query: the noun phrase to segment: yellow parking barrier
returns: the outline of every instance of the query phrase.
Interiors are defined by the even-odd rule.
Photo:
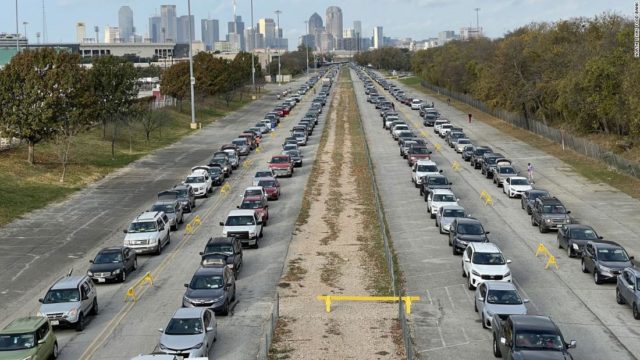
[[[137,297],[136,295],[135,288],[140,286],[145,283],[149,284],[153,287],[153,278],[151,272],[147,272],[144,276],[133,285],[130,287],[128,289],[124,299],[125,302],[131,299],[135,302],[137,301]]]
[[[421,130],[421,136],[423,137],[427,137],[428,135],[428,133],[427,132],[423,130],[422,132]]]
[[[192,223],[197,226],[201,224],[201,219],[199,215],[196,215],[193,220]]]
[[[275,130],[273,130],[270,132],[270,136],[272,137],[275,137],[276,133]]]
[[[462,168],[461,167],[460,163],[456,160],[452,163],[452,168],[454,171],[458,171]]]
[[[486,206],[487,205],[491,205],[493,206],[494,204],[491,196],[487,194],[486,198],[485,199],[484,205]]]
[[[194,233],[193,227],[191,223],[188,223],[185,228],[185,233],[188,234],[193,234],[193,231]]]
[[[247,168],[251,166],[253,164],[254,160],[255,159],[249,159],[245,160],[242,164],[243,168]]]
[[[261,153],[262,152],[262,148],[258,147],[259,148],[256,148],[255,152],[257,153]]]
[[[325,302],[325,310],[327,313],[331,312],[331,307],[332,301],[372,301],[391,302],[404,301],[406,314],[411,314],[411,304],[416,301],[420,301],[420,296],[401,296],[403,297],[395,296],[356,296],[334,295],[320,295],[316,297],[317,300]]]
[[[483,190],[480,194],[480,198],[482,199],[486,199],[487,195],[488,196],[490,195],[485,191]]]
[[[547,269],[552,265],[554,265],[556,269],[559,269],[559,266],[554,255],[550,253],[548,249],[543,245],[545,244],[540,243],[536,251],[535,256],[537,257],[541,254],[542,254],[546,257],[547,261],[544,268]]]
[[[441,150],[441,145],[439,144],[435,144],[434,147],[437,152],[440,152]]]
[[[227,182],[221,187],[220,192],[221,194],[225,194],[230,190],[231,186],[229,182]]]

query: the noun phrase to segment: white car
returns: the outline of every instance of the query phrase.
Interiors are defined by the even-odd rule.
[[[188,308],[187,307],[176,310],[165,329],[159,329],[162,334],[158,346],[160,351],[172,355],[177,355],[181,358],[190,358],[207,357],[214,345],[217,335],[217,323],[213,310],[205,307],[196,307]]]
[[[259,216],[255,210],[245,209],[240,210],[231,210],[224,222],[220,222],[220,226],[223,226],[222,235],[226,237],[237,237],[243,245],[258,248],[258,241],[263,235],[263,224]]]
[[[514,285],[508,282],[492,281],[486,281],[477,286],[474,296],[474,310],[479,314],[483,328],[490,328],[493,321],[493,316],[497,314],[504,315],[527,315],[527,309],[525,304],[529,302],[528,298],[523,300]]]
[[[202,169],[197,169],[187,176],[187,177],[183,183],[188,184],[193,188],[196,197],[200,196],[204,197],[208,197],[208,193],[212,191],[212,181],[207,171]]]
[[[439,131],[442,125],[451,123],[448,120],[444,119],[439,119],[435,121],[434,126],[434,132],[439,133]]]
[[[464,251],[462,257],[462,276],[467,278],[468,289],[472,290],[485,281],[490,280],[508,282],[512,282],[512,276],[508,265],[512,260],[505,260],[501,251],[494,243],[481,243],[471,242]]]
[[[444,205],[446,206],[441,206],[439,210],[436,215],[436,224],[439,228],[439,233],[444,234],[449,233],[451,224],[455,218],[466,217],[465,209],[458,205]]]
[[[170,243],[170,225],[168,216],[163,212],[143,212],[132,221],[128,228],[124,230],[125,236],[123,245],[132,249],[137,253],[150,253],[161,254],[163,247]]]
[[[508,195],[509,198],[517,197],[522,196],[523,193],[529,190],[532,190],[533,188],[529,181],[526,177],[513,176],[507,178],[503,183],[503,192]]]
[[[453,127],[453,125],[449,123],[445,124],[443,124],[439,127],[438,134],[443,138],[450,132]]]
[[[420,187],[424,178],[429,175],[434,175],[442,173],[442,170],[439,170],[436,163],[431,160],[418,160],[412,167],[412,171],[411,175],[412,177],[412,181],[415,185],[415,187]]]
[[[397,137],[401,130],[402,131],[410,131],[410,129],[408,125],[404,124],[397,124],[399,125],[395,125],[392,130],[392,138],[393,136],[394,140],[397,140]]]
[[[460,138],[455,141],[454,146],[457,154],[458,153],[462,153],[467,145],[471,145],[471,140],[470,140],[466,138]]]
[[[239,166],[240,159],[237,151],[233,149],[224,149],[226,150],[222,150],[228,154],[229,154],[229,161],[232,166],[233,169],[237,169]]]
[[[421,105],[422,105],[423,101],[419,99],[413,99],[411,103],[411,109],[414,110],[419,110]]]
[[[388,115],[385,119],[385,129],[388,129],[390,125],[393,121],[399,121],[399,117],[396,115]]]
[[[431,218],[434,219],[438,211],[441,206],[450,205],[458,205],[458,199],[451,190],[447,189],[434,189],[428,193],[427,200],[427,208]]]

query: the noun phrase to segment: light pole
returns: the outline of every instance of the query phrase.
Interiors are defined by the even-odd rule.
[[[189,39],[189,57],[190,79],[190,84],[191,106],[191,129],[196,129],[197,125],[195,119],[195,96],[194,92],[195,80],[193,72],[193,67],[192,44],[192,31],[191,31],[193,24],[192,25],[191,13],[190,0],[188,0],[188,9],[189,29],[188,33]]]
[[[474,9],[476,12],[476,18],[477,22],[476,23],[476,29],[478,37],[479,37],[480,33],[479,22],[479,14],[480,8],[474,8]]]
[[[281,70],[281,48],[280,50],[281,44],[280,37],[279,32],[280,34],[279,19],[279,15],[283,12],[279,10],[276,10],[275,12],[277,16],[277,29],[276,34],[278,53],[278,81],[279,85],[282,85]]]
[[[16,49],[18,53],[20,51],[19,38],[20,40],[19,31],[18,11],[18,0],[16,0],[15,3],[15,12],[16,32]]]
[[[255,77],[255,49],[257,46],[257,37],[255,25],[254,21],[254,17],[253,0],[251,0],[251,25],[253,36],[253,45],[251,55],[252,55],[251,59],[252,69],[252,84],[255,94],[257,91]]]
[[[309,73],[309,46],[308,41],[309,37],[307,36],[309,35],[308,20],[304,21],[307,33],[306,34],[304,38],[305,38],[305,42],[304,40],[306,51],[306,70],[307,76]]]
[[[24,30],[24,36],[28,43],[27,27],[28,24],[30,24],[26,21],[23,22]]]

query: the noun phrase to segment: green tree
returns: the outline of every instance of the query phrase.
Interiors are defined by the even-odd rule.
[[[165,70],[161,79],[160,85],[161,93],[175,98],[178,102],[179,110],[182,111],[183,100],[190,94],[190,87],[189,76],[190,74],[188,62],[178,62]],[[198,81],[196,81],[196,85],[198,85]]]

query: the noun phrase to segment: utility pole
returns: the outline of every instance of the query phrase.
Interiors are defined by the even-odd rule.
[[[257,46],[257,37],[255,25],[254,20],[254,15],[253,0],[251,0],[251,25],[253,36],[253,45],[251,53],[252,57],[251,59],[252,69],[252,84],[254,91],[254,93],[257,93],[256,83],[255,76],[255,49]]]
[[[24,36],[28,43],[27,27],[28,24],[30,24],[26,21],[23,22],[24,30]]]
[[[476,12],[476,29],[478,37],[480,36],[479,18],[479,14],[480,8],[474,8],[474,9]]]
[[[190,0],[188,0],[188,9],[189,29],[188,33],[189,39],[189,56],[190,78],[190,84],[191,106],[191,129],[196,129],[197,125],[195,119],[195,95],[194,93],[195,79],[193,71],[192,41],[192,34],[191,29],[193,25],[192,24],[191,13]]]
[[[309,36],[308,20],[306,20],[304,21],[307,33],[306,33],[304,42],[306,50],[306,70],[307,76],[309,73],[309,49],[308,38],[309,40],[308,34]]]
[[[278,53],[278,81],[279,85],[282,85],[281,70],[281,44],[280,37],[279,32],[280,34],[279,19],[279,15],[283,12],[279,10],[276,10],[275,13],[277,16],[277,29],[276,34]]]
[[[15,3],[15,13],[16,33],[16,49],[19,54],[20,51],[20,46],[19,42],[20,38],[19,29],[18,10],[18,0],[16,0]]]

